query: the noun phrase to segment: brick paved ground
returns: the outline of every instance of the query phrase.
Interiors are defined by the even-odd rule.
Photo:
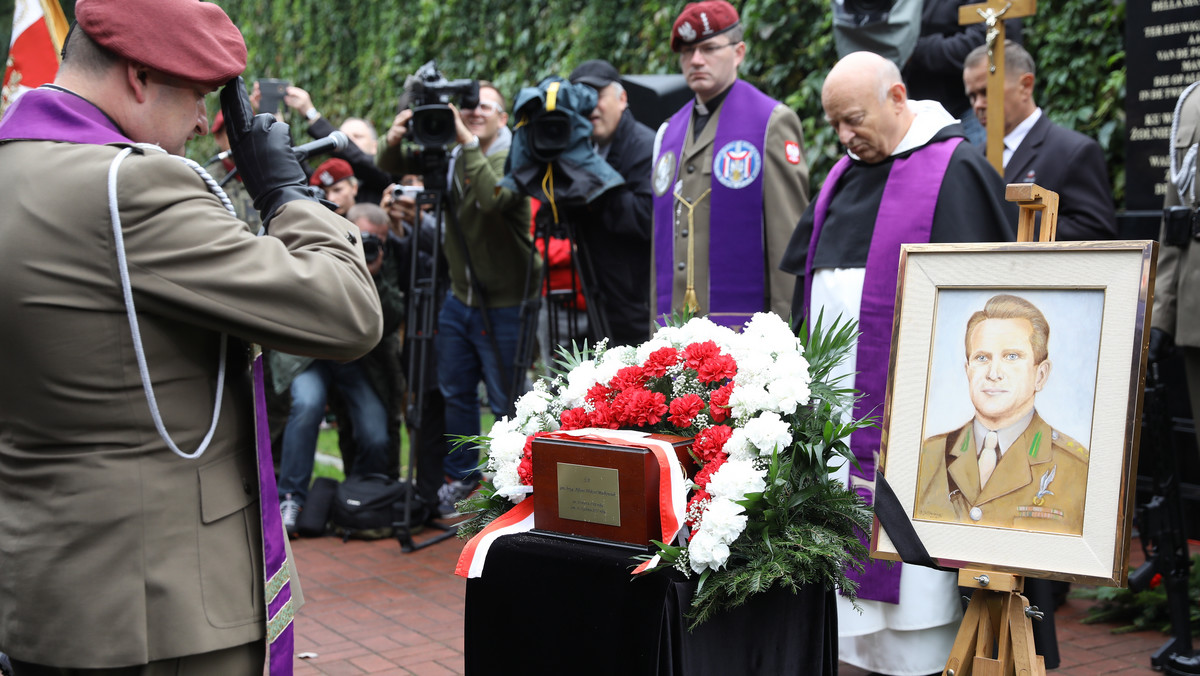
[[[452,573],[461,545],[454,539],[411,554],[402,554],[395,540],[343,543],[336,537],[293,540],[293,549],[302,575],[307,602],[297,618],[296,654],[315,653],[310,659],[296,659],[297,675],[406,674],[437,676],[463,673],[463,621],[465,581]],[[1062,676],[1150,675],[1149,656],[1168,638],[1154,631],[1115,636],[1109,633],[1111,626],[1079,624],[1090,602],[1073,598],[1056,615],[1062,665],[1052,673]],[[861,676],[866,672],[843,664],[840,675]]]

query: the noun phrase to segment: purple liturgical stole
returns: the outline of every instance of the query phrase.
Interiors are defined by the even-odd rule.
[[[860,311],[855,388],[865,395],[855,402],[853,414],[857,418],[868,416],[884,402],[892,336],[901,243],[929,243],[940,188],[954,150],[963,139],[957,137],[928,145],[905,157],[894,161],[887,178],[869,248]],[[873,504],[876,465],[881,442],[881,431],[877,426],[854,431],[849,443],[860,468],[850,467],[851,482],[857,493],[869,504]],[[898,604],[901,565],[868,559],[862,572],[847,570],[847,576],[859,583],[858,597],[869,600]],[[852,165],[850,158],[843,156],[830,171],[814,206],[814,224],[805,269],[805,307],[811,309],[812,263],[829,205],[841,177]]]
[[[270,434],[267,423],[262,364],[262,354],[254,358],[253,369],[256,436],[265,572],[264,585],[269,676],[290,676],[293,672],[293,606],[290,585],[290,576],[271,453]],[[41,140],[88,144],[132,143],[104,113],[80,96],[52,89],[37,89],[26,92],[7,111],[0,123],[0,140]]]
[[[736,80],[721,106],[713,143],[713,163],[709,209],[708,296],[710,307],[700,309],[716,323],[739,329],[755,312],[768,310],[765,254],[766,248],[763,215],[763,177],[767,128],[771,113],[779,103],[744,81]],[[668,152],[675,154],[669,188],[660,195],[655,191],[655,240],[656,316],[669,315],[676,306],[672,298],[675,253],[674,212],[678,204],[675,191],[693,104],[689,103],[671,117],[662,137],[658,161]]]

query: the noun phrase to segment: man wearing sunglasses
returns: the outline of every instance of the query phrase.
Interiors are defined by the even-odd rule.
[[[788,318],[793,286],[787,274],[776,269],[793,230],[808,202],[808,171],[803,152],[801,124],[795,112],[736,77],[745,55],[744,31],[735,8],[724,0],[711,0],[687,5],[675,22],[671,34],[671,49],[680,55],[681,70],[696,97],[660,127],[655,143],[653,172],[654,216],[652,318],[687,310],[726,325],[740,327],[754,312],[771,311]]]

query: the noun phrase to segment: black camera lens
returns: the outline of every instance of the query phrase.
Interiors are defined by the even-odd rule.
[[[456,141],[457,135],[454,112],[450,107],[444,104],[433,104],[415,108],[412,119],[412,128],[414,139],[418,144],[428,147],[442,147]]]
[[[382,240],[374,234],[363,231],[360,233],[363,246],[365,260],[368,264],[376,261],[379,257],[382,250]]]
[[[571,139],[571,120],[563,111],[546,111],[535,115],[529,124],[529,138],[531,153],[539,160],[545,162],[552,162],[569,147]]]

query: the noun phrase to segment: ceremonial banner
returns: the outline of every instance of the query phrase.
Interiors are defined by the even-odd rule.
[[[1144,351],[1158,244],[1149,240],[1099,243],[909,244],[902,247],[880,462],[881,469],[929,555],[942,567],[985,569],[1036,577],[1117,586],[1126,582],[1145,364]],[[872,537],[872,557],[899,560],[896,548],[877,520]]]
[[[0,112],[2,112],[25,91],[53,81],[59,65],[61,49],[68,27],[58,0],[16,0],[11,39],[0,98]]]

